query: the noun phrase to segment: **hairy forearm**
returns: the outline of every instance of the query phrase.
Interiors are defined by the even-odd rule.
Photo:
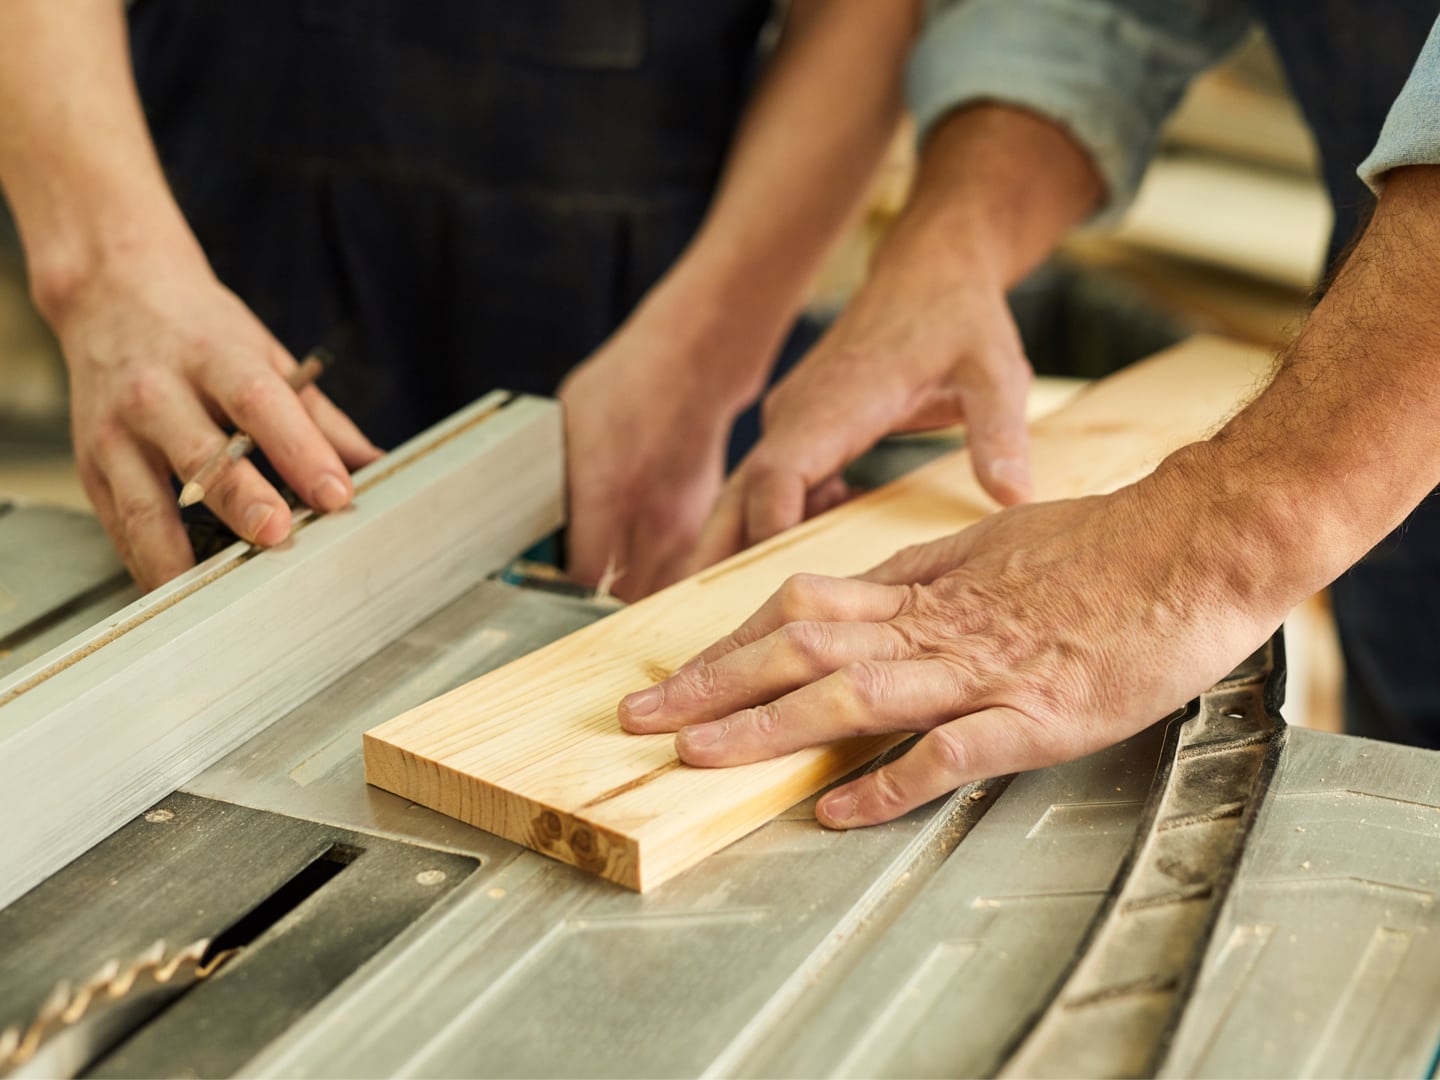
[[[1176,454],[1158,471],[1154,484],[1186,498],[1196,495],[1228,524],[1229,550],[1215,552],[1216,564],[1245,600],[1280,613],[1337,577],[1390,531],[1440,482],[1440,229],[1440,167],[1421,166],[1393,172],[1370,225],[1334,283],[1276,369],[1270,385],[1212,439]]]
[[[161,249],[180,250],[198,258],[198,250],[167,188],[148,133],[130,70],[123,6],[120,0],[8,0],[0,6],[0,180],[13,210],[26,251],[33,290],[42,309],[54,320],[82,281],[104,263],[139,258]]]
[[[919,19],[916,0],[797,0],[791,6],[781,40],[741,124],[710,210],[694,241],[658,291],[658,299],[678,301],[697,322],[733,323],[738,316],[777,341],[798,313],[824,255],[865,194],[902,115],[901,73]]]
[[[961,109],[937,124],[925,143],[912,200],[877,262],[877,272],[908,268],[973,284],[978,280],[1005,290],[1015,285],[1053,251],[1068,231],[1092,213],[1105,194],[1102,180],[1081,145],[1054,123],[1028,111],[998,104],[982,104]]]

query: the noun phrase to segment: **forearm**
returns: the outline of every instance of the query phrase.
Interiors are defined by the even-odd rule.
[[[761,378],[773,348],[799,312],[824,255],[865,194],[902,115],[901,78],[906,54],[919,20],[915,0],[797,0],[791,6],[781,40],[738,131],[719,186],[704,223],[688,250],[652,296],[653,305],[685,310],[697,324],[748,325],[771,346],[755,348],[762,369],[747,374]]]
[[[1151,484],[1182,500],[1197,498],[1223,523],[1230,541],[1213,554],[1217,568],[1243,601],[1280,613],[1333,580],[1391,531],[1440,481],[1440,305],[1440,166],[1419,166],[1392,172],[1373,220],[1335,282],[1281,362],[1269,386],[1212,439],[1176,454],[1160,468]]]
[[[1052,252],[1069,230],[1089,216],[1104,196],[1103,182],[1084,149],[1059,126],[1031,112],[1007,106],[983,104],[963,108],[940,122],[926,141],[911,202],[877,260],[876,274],[893,270],[918,273],[959,284],[986,284],[1005,290],[1013,287]]]
[[[139,260],[159,251],[184,252],[187,257],[202,258],[165,182],[148,133],[130,69],[123,6],[120,0],[8,0],[0,6],[0,178],[20,229],[36,300],[52,322],[85,278],[107,263]]]

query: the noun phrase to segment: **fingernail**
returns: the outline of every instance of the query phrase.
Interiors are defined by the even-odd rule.
[[[323,511],[330,512],[341,509],[348,504],[350,497],[347,486],[335,476],[326,474],[315,486],[312,493],[311,505]]]
[[[249,507],[244,514],[242,526],[246,538],[252,542],[256,541],[259,534],[274,512],[274,507],[267,503],[256,503]]]
[[[724,721],[713,722],[688,726],[681,729],[678,736],[690,748],[702,749],[713,746],[723,738],[728,728],[728,722]]]
[[[843,824],[853,819],[857,813],[858,805],[858,799],[853,793],[845,792],[838,792],[824,798],[819,807],[822,816],[830,822],[837,824]]]
[[[642,718],[653,714],[663,702],[664,692],[661,686],[657,685],[627,696],[621,701],[621,708],[632,717]]]

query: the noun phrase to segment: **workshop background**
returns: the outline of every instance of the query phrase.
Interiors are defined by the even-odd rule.
[[[1098,377],[1194,332],[1209,331],[1278,349],[1297,328],[1323,265],[1331,215],[1318,172],[1317,152],[1268,44],[1259,32],[1225,66],[1197,80],[1168,127],[1162,149],[1126,218],[1115,229],[1086,231],[1068,240],[1060,256],[1016,291],[1013,302],[1030,357],[1040,375],[1034,410],[1052,409],[1087,378]],[[12,225],[0,214],[0,499],[89,508],[70,457],[64,368],[53,338],[28,301],[23,262]],[[1302,606],[1286,625],[1290,673],[1286,714],[1291,723],[1339,731],[1343,670],[1332,621],[1323,595]],[[811,311],[823,316],[838,309],[862,278],[872,249],[904,202],[913,160],[909,131],[901,131],[865,216],[833,255],[816,288]]]

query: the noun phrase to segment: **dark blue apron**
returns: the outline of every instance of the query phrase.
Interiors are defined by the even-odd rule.
[[[1373,200],[1354,172],[1375,144],[1388,109],[1402,87],[1440,10],[1438,0],[1304,0],[1254,0],[1276,45],[1297,98],[1316,135],[1322,156],[1324,178],[1335,206],[1336,224],[1331,259],[1348,243]],[[1332,593],[1347,664],[1346,707],[1348,729],[1356,734],[1440,748],[1440,519],[1440,506],[1432,496],[1396,531],[1334,585]]]
[[[392,445],[496,386],[544,394],[608,335],[683,249],[701,219],[747,96],[769,0],[168,0],[140,0],[131,11],[132,43],[141,95],[168,178],[220,278],[296,353],[341,334],[342,363],[325,376],[326,389],[380,445]]]

